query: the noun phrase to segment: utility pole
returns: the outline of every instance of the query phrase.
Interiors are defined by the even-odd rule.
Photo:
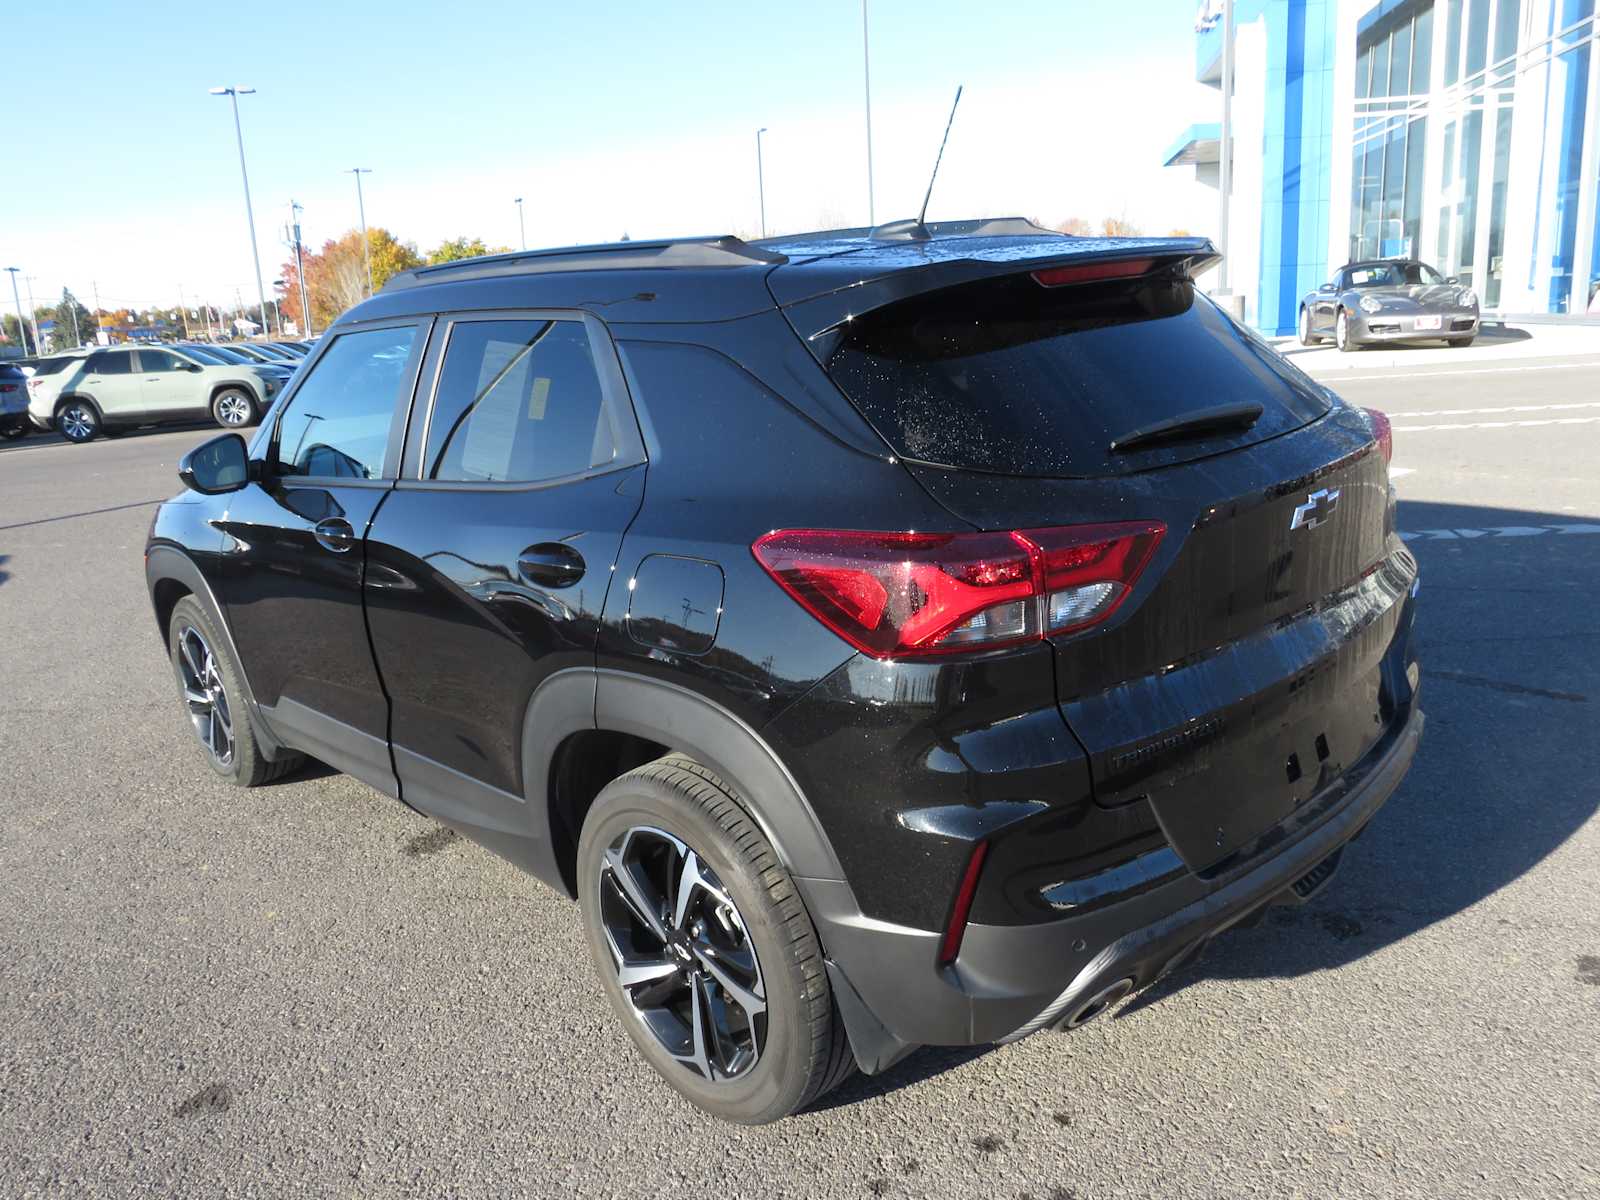
[[[92,335],[95,344],[100,345],[101,327],[101,305],[98,293],[97,281],[91,280],[91,287],[94,300],[93,327]]]
[[[190,340],[191,335],[188,320],[187,310],[183,295],[182,285],[179,283],[178,288],[180,299],[180,313],[184,330],[184,336],[186,341]]]
[[[1218,267],[1218,295],[1229,295],[1228,273],[1229,213],[1232,176],[1231,106],[1233,87],[1235,26],[1234,21],[1234,0],[1224,0],[1222,63],[1222,116],[1219,153],[1220,220],[1217,247],[1221,257]]]
[[[296,261],[296,269],[300,295],[302,319],[304,326],[302,337],[310,337],[313,333],[311,313],[304,268],[299,215],[303,207],[291,199],[290,204],[292,222],[293,244]]]
[[[521,249],[525,251],[527,249],[524,219],[523,198],[517,197],[514,201],[517,207],[519,223],[519,231],[521,243]]]
[[[876,226],[875,213],[873,171],[872,131],[870,92],[870,57],[868,35],[868,0],[862,0],[863,51],[867,166],[867,176],[869,211],[869,226]]]
[[[22,346],[23,356],[27,355],[27,340],[22,307],[17,287],[17,275],[20,269],[13,266],[5,268],[11,275],[11,280],[18,321],[18,339]],[[34,348],[37,352],[37,340]]]
[[[355,176],[358,199],[358,209],[368,284],[368,296],[372,296],[373,288],[373,282],[367,226],[364,214],[364,203],[360,176],[365,173],[371,173],[370,169],[364,168],[352,168],[345,172]]]
[[[34,277],[30,276],[23,276],[28,298],[28,308],[33,331],[35,353],[43,354],[43,347],[40,336],[37,313],[37,308],[31,288]]]
[[[764,176],[761,137],[768,130],[763,127],[756,131],[756,143],[758,163],[758,192],[760,208],[760,227],[762,239],[766,237],[766,229],[764,199]]]
[[[76,298],[71,296],[69,289],[63,286],[63,300],[72,316],[74,337],[77,349],[83,346],[81,332],[76,313],[78,305]]]

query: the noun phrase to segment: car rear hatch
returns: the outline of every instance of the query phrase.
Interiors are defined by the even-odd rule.
[[[1146,563],[1126,571],[1127,593],[1088,624],[1048,619],[1061,712],[1091,758],[1096,800],[1108,808],[1147,802],[1168,841],[1190,869],[1206,874],[1263,846],[1284,819],[1368,753],[1395,717],[1383,666],[1416,566],[1395,535],[1386,460],[1368,415],[1343,405],[1201,296],[1186,275],[1194,259],[1143,250],[1099,257],[1090,273],[1033,266],[862,307],[842,328],[810,336],[831,375],[924,487],[953,513],[983,530],[1159,525],[1164,531]]]

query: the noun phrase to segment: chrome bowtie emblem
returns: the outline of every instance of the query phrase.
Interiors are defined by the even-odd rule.
[[[1291,523],[1291,531],[1301,528],[1314,528],[1331,518],[1337,506],[1341,493],[1340,489],[1321,489],[1308,495],[1305,502],[1295,507]]]

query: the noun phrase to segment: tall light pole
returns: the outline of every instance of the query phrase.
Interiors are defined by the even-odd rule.
[[[514,201],[517,207],[519,223],[519,231],[521,242],[521,247],[524,251],[527,249],[524,219],[523,198],[518,196]]]
[[[1230,196],[1232,181],[1232,94],[1233,90],[1235,25],[1233,0],[1224,0],[1223,20],[1222,73],[1222,119],[1220,132],[1219,169],[1220,212],[1217,245],[1219,254],[1217,294],[1229,296],[1228,255],[1230,208]]]
[[[24,281],[29,301],[28,308],[33,333],[35,353],[44,353],[38,323],[37,308],[31,288],[31,284],[34,277],[24,275]]]
[[[867,169],[867,176],[869,211],[869,225],[875,226],[875,214],[873,174],[872,129],[870,98],[870,58],[868,36],[868,0],[862,0],[863,51]]]
[[[309,305],[309,297],[304,268],[301,234],[300,214],[303,209],[297,202],[291,199],[290,204],[293,244],[296,260],[296,272],[299,286],[302,320],[305,327],[301,337],[310,337],[313,333],[311,311]]]
[[[18,321],[18,339],[21,344],[23,355],[27,355],[27,340],[22,307],[17,287],[17,275],[19,268],[13,266],[5,268],[11,275],[11,280]]]
[[[761,237],[766,238],[766,228],[764,202],[764,176],[761,137],[767,130],[765,126],[756,131],[756,143],[758,163],[758,194],[760,209],[760,221]]]
[[[373,293],[373,280],[370,255],[370,245],[368,240],[367,227],[364,214],[364,203],[360,175],[372,172],[368,168],[352,168],[344,173],[352,173],[355,177],[358,199],[358,209],[368,284],[368,297]]]
[[[237,100],[239,95],[254,94],[255,88],[235,85],[226,87],[216,87],[209,89],[211,95],[227,95],[230,99],[235,121],[237,142],[244,190],[251,247],[263,329],[267,329],[267,308],[261,273],[253,215]]]

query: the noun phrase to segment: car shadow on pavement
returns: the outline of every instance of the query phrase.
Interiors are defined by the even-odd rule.
[[[1122,1005],[1118,1018],[1153,1006],[1205,978],[1236,980],[1292,977],[1349,964],[1478,903],[1532,870],[1592,817],[1600,803],[1591,782],[1600,771],[1600,740],[1592,736],[1600,693],[1600,620],[1589,599],[1600,587],[1600,517],[1424,503],[1402,503],[1399,524],[1423,572],[1416,631],[1422,674],[1420,701],[1428,721],[1419,755],[1404,782],[1343,860],[1341,873],[1308,906],[1269,908],[1258,925],[1226,931],[1200,956]],[[815,1112],[891,1093],[977,1059],[998,1047],[925,1047],[879,1076],[857,1075],[813,1106]]]
[[[1600,585],[1600,518],[1460,505],[1401,503],[1400,525],[1420,563],[1422,582],[1416,633],[1422,680],[1419,697],[1427,722],[1421,748],[1408,776],[1344,859],[1332,884],[1304,907],[1270,907],[1258,925],[1224,932],[1204,954],[1122,1006],[1118,1018],[1149,1007],[1202,979],[1285,978],[1346,965],[1477,904],[1528,873],[1592,818],[1600,802],[1592,783],[1600,763],[1600,740],[1593,735],[1600,701],[1600,621],[1590,599]]]

